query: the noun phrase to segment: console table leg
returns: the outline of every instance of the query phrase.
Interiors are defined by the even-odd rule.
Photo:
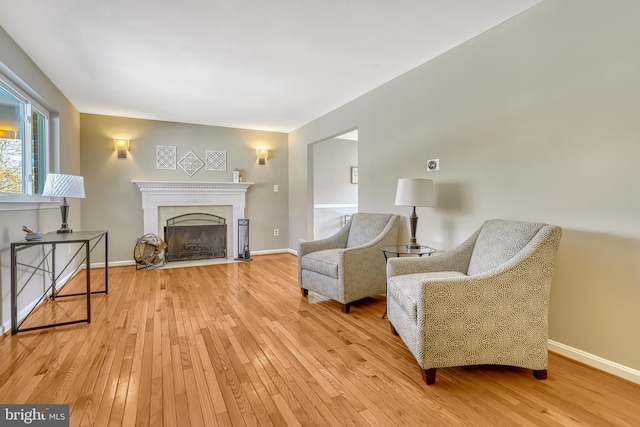
[[[90,276],[91,272],[90,261],[90,246],[89,242],[85,242],[86,262],[86,276],[87,298],[87,323],[91,323],[91,307],[90,309],[91,301],[91,293]]]
[[[16,248],[13,243],[11,246],[11,332],[13,336],[18,332],[17,315],[17,257]]]
[[[52,279],[52,288],[51,299],[55,299],[56,295],[56,263],[55,252],[56,254],[56,244],[52,242],[52,252],[51,250],[52,258],[52,265],[51,269]]]

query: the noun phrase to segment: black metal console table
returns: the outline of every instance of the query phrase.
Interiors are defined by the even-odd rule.
[[[11,320],[12,336],[19,332],[79,323],[91,323],[91,294],[108,293],[108,231],[82,231],[65,234],[51,233],[44,234],[41,240],[25,240],[11,243]],[[47,296],[49,292],[52,300],[63,297],[86,295],[86,318],[25,328],[19,326],[25,321]],[[50,277],[51,282],[30,312],[19,322],[18,317],[18,296],[25,287],[38,271],[43,272]],[[72,276],[79,269],[84,261],[86,270],[86,292],[67,294],[59,294],[56,288],[57,282],[70,266],[72,262],[84,248],[84,258],[71,273]],[[100,241],[104,241],[105,261],[105,286],[103,290],[92,291],[90,279],[91,268],[90,263],[90,254]],[[55,253],[57,245],[79,243],[79,248],[60,272],[56,275],[55,260]],[[33,247],[45,247],[50,246],[49,250],[44,255],[38,265],[23,264],[18,262],[18,252]],[[18,290],[17,271],[19,265],[27,268],[31,273],[22,287]],[[47,261],[51,257],[51,266],[49,269]]]

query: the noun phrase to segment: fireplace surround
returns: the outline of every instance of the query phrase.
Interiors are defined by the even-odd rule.
[[[245,198],[247,190],[254,183],[250,182],[233,183],[226,182],[180,181],[159,181],[133,180],[132,182],[137,185],[141,192],[143,216],[143,233],[151,233],[163,236],[164,232],[163,227],[159,220],[159,208],[179,206],[191,207],[198,206],[231,206],[232,216],[228,222],[232,231],[232,254],[238,254],[238,220],[245,217]]]

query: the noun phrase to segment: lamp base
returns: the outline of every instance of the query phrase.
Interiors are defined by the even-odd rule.
[[[414,205],[412,214],[410,217],[410,227],[411,231],[410,240],[408,244],[407,243],[407,248],[408,250],[415,249],[419,249],[421,245],[417,244],[416,234],[418,218],[416,214],[416,209]]]
[[[60,234],[72,233],[72,229],[68,228],[68,222],[67,220],[68,216],[69,206],[67,202],[66,197],[63,197],[63,201],[61,205],[60,204],[61,217],[62,219],[61,228],[57,230],[57,233]]]

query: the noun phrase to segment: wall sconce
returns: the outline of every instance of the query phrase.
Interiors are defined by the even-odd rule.
[[[256,149],[258,164],[262,165],[266,164],[266,159],[268,159],[268,150],[263,148]]]
[[[127,139],[114,139],[114,147],[118,154],[118,158],[125,158],[127,157],[126,153],[129,149],[129,140]]]
[[[15,137],[15,131],[6,129],[0,129],[0,139],[14,139]]]

